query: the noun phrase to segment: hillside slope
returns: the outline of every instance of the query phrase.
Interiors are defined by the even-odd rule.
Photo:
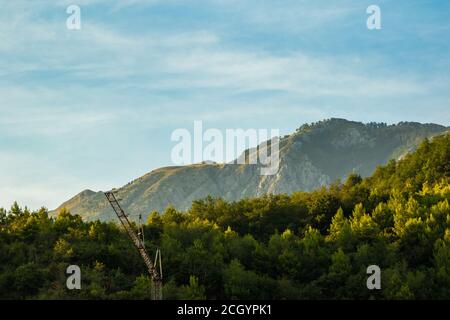
[[[184,166],[160,168],[149,173],[116,190],[124,208],[132,217],[141,214],[145,217],[153,210],[162,211],[170,204],[181,211],[189,208],[193,200],[203,198],[209,195],[231,201],[268,194],[290,193],[301,190],[308,191],[327,185],[333,181],[344,178],[351,172],[356,172],[364,176],[370,175],[378,165],[386,164],[390,159],[397,159],[414,150],[423,139],[445,132],[449,129],[439,125],[402,122],[396,125],[389,125],[373,123],[367,124],[339,119],[331,119],[308,125],[303,125],[294,133],[280,139],[280,168],[277,174],[272,176],[261,176],[259,165],[213,164],[200,164]],[[51,213],[55,214],[62,208],[67,208],[71,213],[80,215],[87,220],[109,220],[115,217],[102,192],[96,192],[85,190],[60,206]],[[246,151],[251,157],[257,151],[253,150]]]

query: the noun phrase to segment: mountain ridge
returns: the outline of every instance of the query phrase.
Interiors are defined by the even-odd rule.
[[[185,166],[169,166],[156,169],[132,181],[120,188],[114,189],[122,200],[121,204],[132,217],[142,214],[144,218],[152,211],[163,211],[169,204],[182,211],[189,208],[193,200],[204,198],[209,195],[231,201],[268,194],[291,193],[297,191],[309,191],[327,185],[336,180],[345,178],[349,173],[355,172],[368,177],[378,165],[382,165],[391,159],[397,159],[414,150],[422,140],[449,131],[448,127],[435,124],[423,124],[415,122],[402,122],[391,125],[383,123],[365,123],[336,118],[332,118],[314,123],[301,125],[294,133],[280,138],[280,166],[277,174],[270,176],[260,176],[260,165],[246,164],[230,164],[202,163]],[[115,218],[102,192],[97,192],[86,189],[61,205],[50,213],[55,214],[64,207],[72,213],[81,215],[85,220],[109,220]],[[240,157],[254,157],[259,149],[253,148],[244,151]]]

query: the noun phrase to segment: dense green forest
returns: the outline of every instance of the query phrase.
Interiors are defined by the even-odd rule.
[[[399,161],[392,161],[376,170],[371,177],[364,179],[353,173],[344,181],[310,193],[300,192],[289,195],[268,196],[229,203],[222,200],[209,198],[194,202],[188,212],[181,212],[169,207],[163,214],[152,212],[145,226],[146,244],[150,252],[161,247],[164,270],[164,297],[168,299],[450,299],[450,135],[444,135],[422,143],[417,151]],[[86,222],[63,209],[56,218],[49,217],[46,208],[33,213],[14,204],[9,211],[0,209],[0,299],[149,299],[151,285],[143,263],[123,230],[117,223]],[[82,289],[69,291],[66,287],[66,267],[72,264],[80,265],[82,272]],[[382,269],[382,290],[369,291],[366,286],[366,268],[374,263]]]

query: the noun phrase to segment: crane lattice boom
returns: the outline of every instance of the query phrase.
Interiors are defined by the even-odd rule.
[[[153,286],[152,299],[157,300],[162,300],[162,277],[161,258],[161,254],[159,250],[157,250],[155,261],[155,263],[153,263],[146,250],[144,244],[135,232],[127,216],[124,211],[121,207],[118,200],[115,196],[113,192],[105,192],[105,195],[118,217],[126,231],[145,263],[152,280]],[[156,261],[159,256],[160,268],[160,272],[159,274],[156,268]]]

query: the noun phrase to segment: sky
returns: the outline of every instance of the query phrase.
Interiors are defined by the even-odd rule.
[[[84,189],[105,190],[120,186],[156,168],[171,165],[171,133],[178,128],[193,130],[194,120],[202,120],[205,128],[279,129],[282,134],[288,134],[303,124],[333,117],[359,121],[395,123],[401,121],[431,122],[450,126],[450,2],[446,0],[344,0],[338,1],[266,0],[69,0],[0,0],[0,207],[9,208],[14,201],[33,209],[43,206],[52,209]],[[81,30],[70,30],[66,28],[67,8],[72,3],[81,8]],[[368,30],[366,8],[377,4],[381,10],[381,30]]]

